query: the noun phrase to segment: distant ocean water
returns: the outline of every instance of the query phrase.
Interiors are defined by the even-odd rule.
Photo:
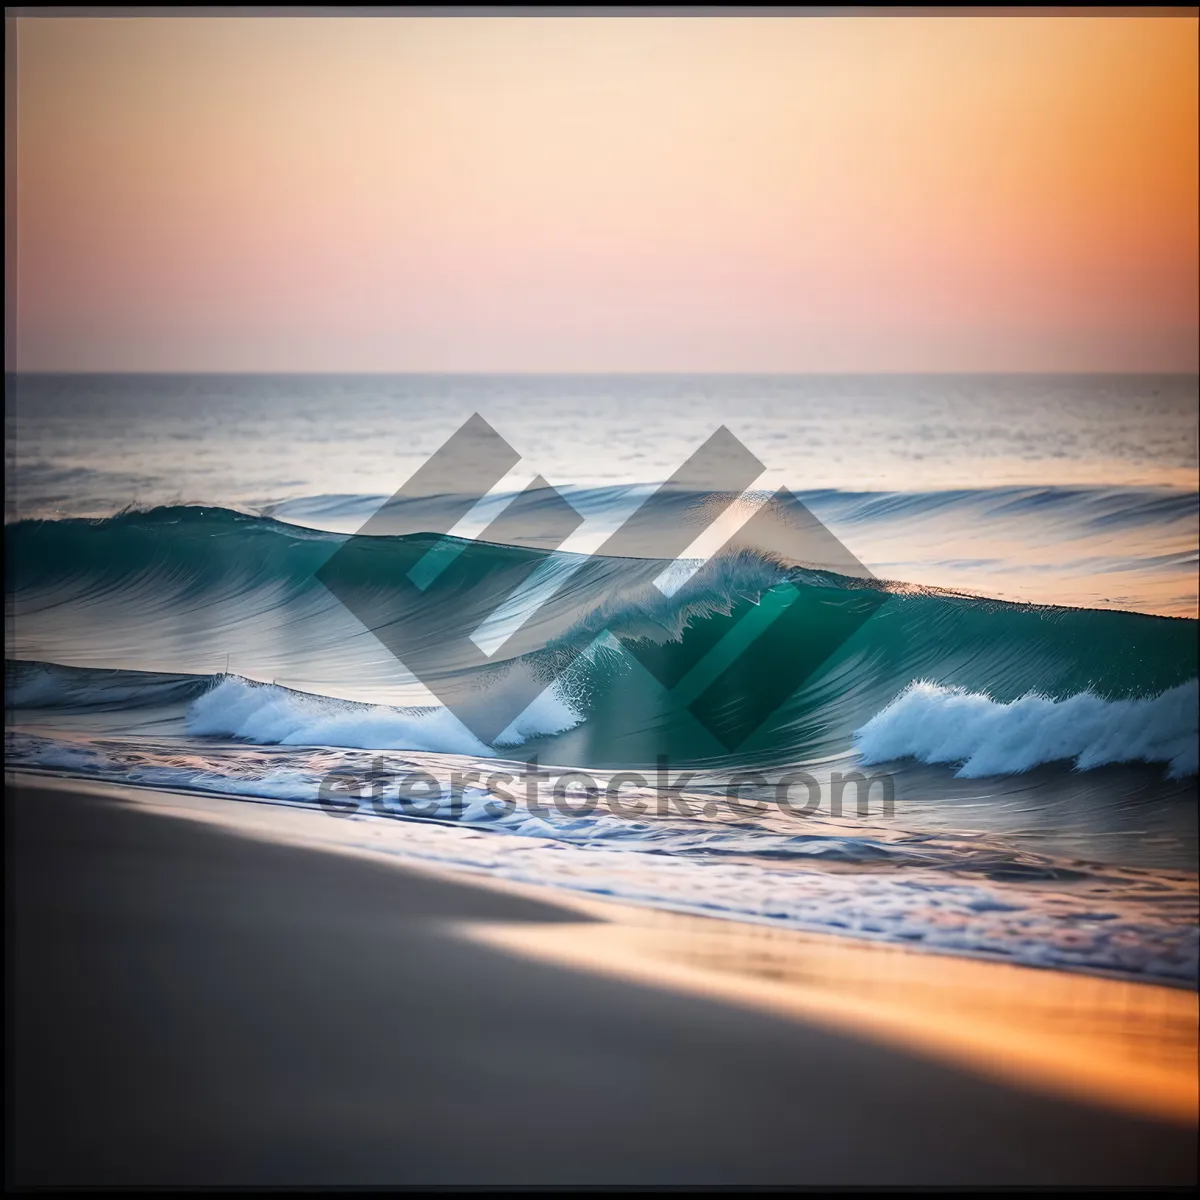
[[[1064,967],[1196,983],[1197,380],[1193,377],[9,377],[6,381],[6,752],[23,769],[311,806],[324,774],[420,765],[439,776],[475,764],[527,760],[598,774],[652,768],[660,754],[693,771],[694,811],[628,820],[608,812],[489,815],[477,788],[455,821],[406,816],[405,856],[715,915],[840,932]],[[585,518],[557,556],[579,623],[555,636],[593,649],[492,743],[479,741],[382,647],[315,577],[339,546],[475,411],[523,456],[459,535],[469,538],[539,473]],[[659,621],[680,646],[713,637],[775,587],[797,588],[808,616],[780,653],[799,655],[852,585],[763,553],[733,561],[700,591],[654,592],[662,562],[626,571],[623,592],[591,550],[721,424],[767,465],[757,493],[785,483],[871,572],[884,603],[736,753],[665,717],[654,684],[603,639]],[[734,814],[708,803],[733,768],[805,771],[823,782],[849,769],[889,770],[895,784],[894,816]],[[433,544],[413,533],[387,549],[399,579]],[[499,570],[517,550],[500,546],[476,554],[474,570]],[[728,703],[751,704],[758,684],[750,673]]]

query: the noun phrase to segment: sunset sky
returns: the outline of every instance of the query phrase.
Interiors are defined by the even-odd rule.
[[[1197,19],[840,16],[831,18],[19,19],[9,60],[15,66],[16,176],[16,336],[6,358],[22,370],[711,371],[1196,370],[1198,311]]]

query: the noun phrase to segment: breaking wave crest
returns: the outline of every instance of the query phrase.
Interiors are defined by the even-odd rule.
[[[959,779],[1024,773],[1042,764],[1071,760],[1078,771],[1115,763],[1142,762],[1168,764],[1168,776],[1176,779],[1197,773],[1198,687],[1195,679],[1153,697],[1107,700],[1088,691],[1058,701],[1035,692],[1008,703],[999,703],[987,695],[924,681],[915,682],[854,734],[855,746],[868,764],[911,758],[927,763],[958,764]]]

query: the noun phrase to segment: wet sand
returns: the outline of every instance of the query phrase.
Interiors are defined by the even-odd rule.
[[[1023,1088],[1194,1125],[1198,1117],[1197,1068],[1200,999],[1193,990],[1111,977],[1032,968],[994,960],[929,952],[881,942],[572,898],[570,904],[596,919],[587,925],[484,922],[462,925],[463,936],[549,962],[697,993],[757,1010],[786,1015],[841,1032],[909,1050]]]
[[[730,969],[712,921],[690,938],[668,917],[631,926],[589,918],[579,905],[407,870],[382,861],[263,840],[89,790],[19,781],[6,788],[8,939],[8,1183],[19,1185],[822,1184],[1195,1184],[1197,1135],[1182,1106],[1131,1112],[1007,1080],[961,1048],[944,1055],[861,1034],[863,992],[921,995],[907,965],[880,976],[839,959],[843,984],[819,1004],[743,1001],[748,972]],[[758,956],[775,996],[803,994],[794,954]],[[1131,1054],[1131,1077],[1178,1063],[1169,1048],[1179,1013],[1172,1008],[1155,1052]],[[1117,1039],[1144,1043],[1145,1021]],[[725,994],[711,982],[715,973],[739,982]]]

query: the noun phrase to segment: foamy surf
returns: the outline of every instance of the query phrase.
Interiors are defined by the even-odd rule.
[[[226,677],[192,703],[186,717],[187,732],[200,737],[228,737],[263,745],[294,746],[328,746],[355,749],[409,750],[483,757],[492,757],[497,751],[477,739],[449,710],[440,706],[407,709],[381,705],[369,705],[303,693],[274,685],[257,683],[238,677]],[[499,745],[518,746],[530,737],[563,732],[583,719],[554,688],[549,688],[522,713],[497,740]]]
[[[360,780],[358,811],[324,821],[329,841],[363,846],[406,863],[447,868],[676,911],[1067,970],[1098,971],[1185,985],[1196,983],[1200,946],[1193,921],[1195,881],[1177,872],[1124,871],[1035,855],[997,839],[974,838],[966,855],[961,834],[917,834],[888,825],[816,816],[803,822],[705,816],[703,795],[683,794],[699,810],[689,817],[651,807],[642,820],[619,818],[604,808],[577,816],[544,804],[535,813],[518,787],[511,789],[514,803],[497,816],[494,797],[474,783],[461,790],[461,812],[452,820],[445,804],[431,818],[372,803],[371,782],[390,772],[425,771],[449,792],[455,772],[470,778],[471,758],[407,751],[403,756],[309,748],[178,745],[158,747],[140,741],[75,740],[9,732],[5,743],[10,769],[195,794],[209,794],[314,810],[329,772]]]
[[[955,775],[963,779],[1018,774],[1048,763],[1072,760],[1076,770],[1088,770],[1108,764],[1138,762],[1167,764],[1169,778],[1178,779],[1197,774],[1197,679],[1152,697],[1109,700],[1086,691],[1060,700],[1033,693],[1006,704],[987,695],[925,681],[915,682],[853,735],[855,747],[867,764],[909,759],[938,764],[959,764]]]

